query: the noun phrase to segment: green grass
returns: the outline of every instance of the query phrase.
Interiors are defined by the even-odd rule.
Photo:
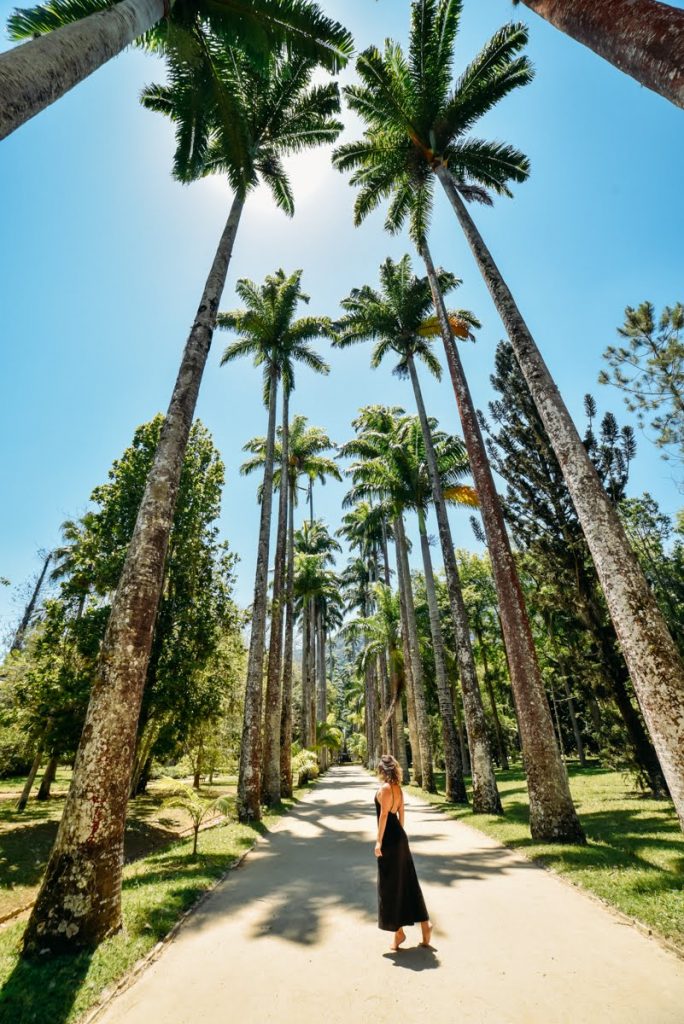
[[[51,798],[43,803],[32,798],[23,812],[16,812],[17,780],[0,781],[0,920],[19,911],[34,899],[56,834],[71,776],[69,768],[60,768]],[[125,857],[128,862],[163,848],[180,838],[190,824],[190,819],[184,811],[167,807],[167,800],[179,787],[179,780],[159,779],[150,782],[147,795],[137,797],[129,802],[125,842]],[[213,786],[201,785],[200,794],[211,800],[221,795],[234,799],[237,781],[234,775],[216,776]]]
[[[258,825],[248,826],[231,821],[201,833],[198,858],[191,858],[191,840],[180,842],[128,865],[124,870],[123,901],[124,928],[121,933],[104,942],[94,951],[67,957],[54,957],[35,962],[23,962],[19,956],[19,945],[25,922],[16,922],[0,931],[0,1021],[15,1024],[72,1024],[97,1002],[102,992],[123,977],[137,961],[165,937],[181,915],[186,910],[254,844],[258,834],[266,832],[309,786],[296,790],[294,799],[284,801],[281,806],[266,814]]]
[[[434,795],[409,787],[417,796],[439,805],[450,816],[472,826],[586,889],[663,937],[684,953],[684,839],[671,802],[651,800],[633,791],[627,776],[601,768],[570,769],[569,773],[573,797],[588,839],[586,847],[537,843],[530,838],[528,825],[529,809],[524,775],[520,769],[496,773],[505,814],[503,818],[473,814],[469,809],[446,803],[444,796],[444,776],[437,775],[438,794]]]

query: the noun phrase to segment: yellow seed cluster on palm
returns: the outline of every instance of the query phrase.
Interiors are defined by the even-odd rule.
[[[459,338],[466,339],[470,337],[471,327],[462,319],[453,313],[449,315],[449,324],[454,335]],[[426,319],[418,330],[418,334],[422,337],[433,337],[440,334],[440,325],[437,316],[433,316]]]
[[[443,493],[446,500],[461,505],[471,507],[479,507],[479,501],[476,489],[474,487],[466,485],[456,485],[454,486],[445,488]]]

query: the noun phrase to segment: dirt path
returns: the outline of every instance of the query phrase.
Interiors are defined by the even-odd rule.
[[[373,780],[357,767],[335,767],[188,920],[158,959],[98,1017],[98,1024],[220,1024],[235,1019],[247,1024],[298,1024],[307,1019],[339,1024],[357,1021],[388,1024],[428,1021],[443,1024],[681,1024],[684,1019],[684,963],[584,895],[472,829],[445,817],[426,803],[409,797],[405,824],[428,909],[435,926],[432,952],[418,947],[419,927],[408,929],[408,946],[397,954],[388,952],[390,935],[376,928]]]

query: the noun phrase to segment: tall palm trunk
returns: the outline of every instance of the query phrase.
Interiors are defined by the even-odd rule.
[[[397,539],[397,553],[401,563],[401,580],[405,594],[406,619],[408,634],[408,642],[413,684],[413,698],[415,709],[418,746],[420,751],[422,782],[422,788],[428,792],[436,792],[433,769],[432,750],[429,729],[424,680],[419,645],[413,593],[408,558],[407,544],[402,516],[400,514],[395,521],[395,535]]]
[[[307,747],[312,750],[316,742],[316,667],[317,645],[316,627],[317,613],[315,597],[310,603],[309,612],[310,619],[309,624],[309,640],[310,644],[308,666],[308,698],[309,702]]]
[[[605,491],[559,392],[523,318],[502,276],[462,200],[451,176],[444,166],[436,171],[445,188],[507,331],[517,360],[557,457],[590,551],[642,711],[652,737],[681,824],[684,829],[684,664],[641,569],[615,508]]]
[[[584,842],[584,836],[572,802],[566,770],[559,753],[519,580],[482,436],[470,393],[450,327],[448,316],[428,247],[424,245],[422,252],[430,281],[473,477],[478,494],[492,565],[511,672],[511,681],[516,693],[530,802],[530,825],[533,838],[543,841]]]
[[[238,780],[237,805],[238,821],[261,820],[260,804],[261,724],[263,696],[263,679],[268,580],[268,566],[272,505],[278,374],[274,364],[270,370],[268,422],[265,457],[254,594],[253,600],[241,747]]]
[[[487,655],[487,650],[482,630],[477,623],[474,628],[479,645],[482,659],[484,682],[488,693],[497,741],[499,764],[504,770],[508,770],[509,765],[504,735],[498,711],[497,703],[489,670]]]
[[[389,676],[386,651],[384,649],[377,657],[381,709],[380,716],[380,743],[383,752],[390,751],[396,757],[395,751],[396,745],[394,741],[391,715],[388,717],[391,701]]]
[[[25,609],[22,619],[13,639],[9,652],[13,652],[21,649],[26,631],[30,624],[47,571],[50,562],[52,557],[52,552],[49,552],[46,556],[40,573],[30,598]]]
[[[317,619],[318,648],[317,657],[317,720],[325,725],[327,717],[326,667],[326,633],[323,608],[319,608]],[[327,749],[322,747],[319,752],[319,758],[322,768],[327,767]]]
[[[140,709],[181,472],[198,393],[215,326],[218,305],[223,289],[244,200],[236,195],[209,273],[200,304],[186,345],[174,390],[146,485],[108,622],[67,799],[44,880],[25,933],[24,949],[27,954],[44,948],[67,949],[95,944],[121,927],[121,875],[124,827]]]
[[[294,634],[294,603],[293,598],[294,576],[294,511],[295,487],[290,480],[289,486],[287,554],[287,565],[285,589],[286,614],[285,619],[285,639],[284,646],[281,721],[280,769],[281,779],[281,796],[291,797],[293,789],[292,784],[291,755],[293,725],[292,720],[292,690]]]
[[[310,732],[310,698],[309,694],[310,676],[309,664],[311,653],[310,633],[311,615],[309,598],[304,597],[302,605],[302,656],[301,679],[301,742],[303,747],[308,747]]]
[[[163,18],[165,11],[165,0],[122,0],[106,9],[17,46],[0,55],[0,140],[55,101],[146,32]]]
[[[414,689],[406,600],[402,562],[399,552],[399,541],[395,536],[395,542],[398,584],[402,630],[402,642],[404,665],[404,675],[407,705],[407,712],[409,739],[412,756],[413,780],[417,786],[422,787],[422,768],[415,711],[415,705],[413,697]]]
[[[286,562],[288,511],[289,413],[289,389],[284,383],[282,399],[281,478],[273,586],[265,708],[262,795],[263,802],[270,806],[277,804],[281,797],[281,727],[282,705],[283,631],[284,607],[286,599]]]
[[[414,360],[411,356],[408,365],[422,431],[440,539],[444,567],[456,643],[456,653],[461,681],[466,729],[471,756],[474,813],[501,814],[502,808],[495,777],[484,712],[470,637],[470,630],[456,561],[446,505],[440,480],[435,450]]]
[[[464,804],[468,803],[455,723],[455,717],[452,693],[447,679],[443,638],[436,592],[433,568],[424,514],[422,510],[418,510],[418,521],[432,643],[438,701],[440,713],[445,762],[445,792],[448,802]]]
[[[644,86],[655,91],[680,107],[684,107],[684,10],[655,0],[543,0],[521,0],[525,5],[557,28],[591,49]]]

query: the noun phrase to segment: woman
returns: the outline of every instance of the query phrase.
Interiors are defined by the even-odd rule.
[[[378,830],[375,852],[378,864],[378,924],[380,929],[395,932],[390,950],[397,951],[406,938],[403,927],[420,921],[422,932],[422,941],[419,945],[429,946],[432,930],[410,851],[407,837],[403,827],[404,821],[404,799],[401,787],[402,768],[392,755],[384,754],[378,764],[377,772],[381,785],[375,797],[376,814],[378,822]]]

